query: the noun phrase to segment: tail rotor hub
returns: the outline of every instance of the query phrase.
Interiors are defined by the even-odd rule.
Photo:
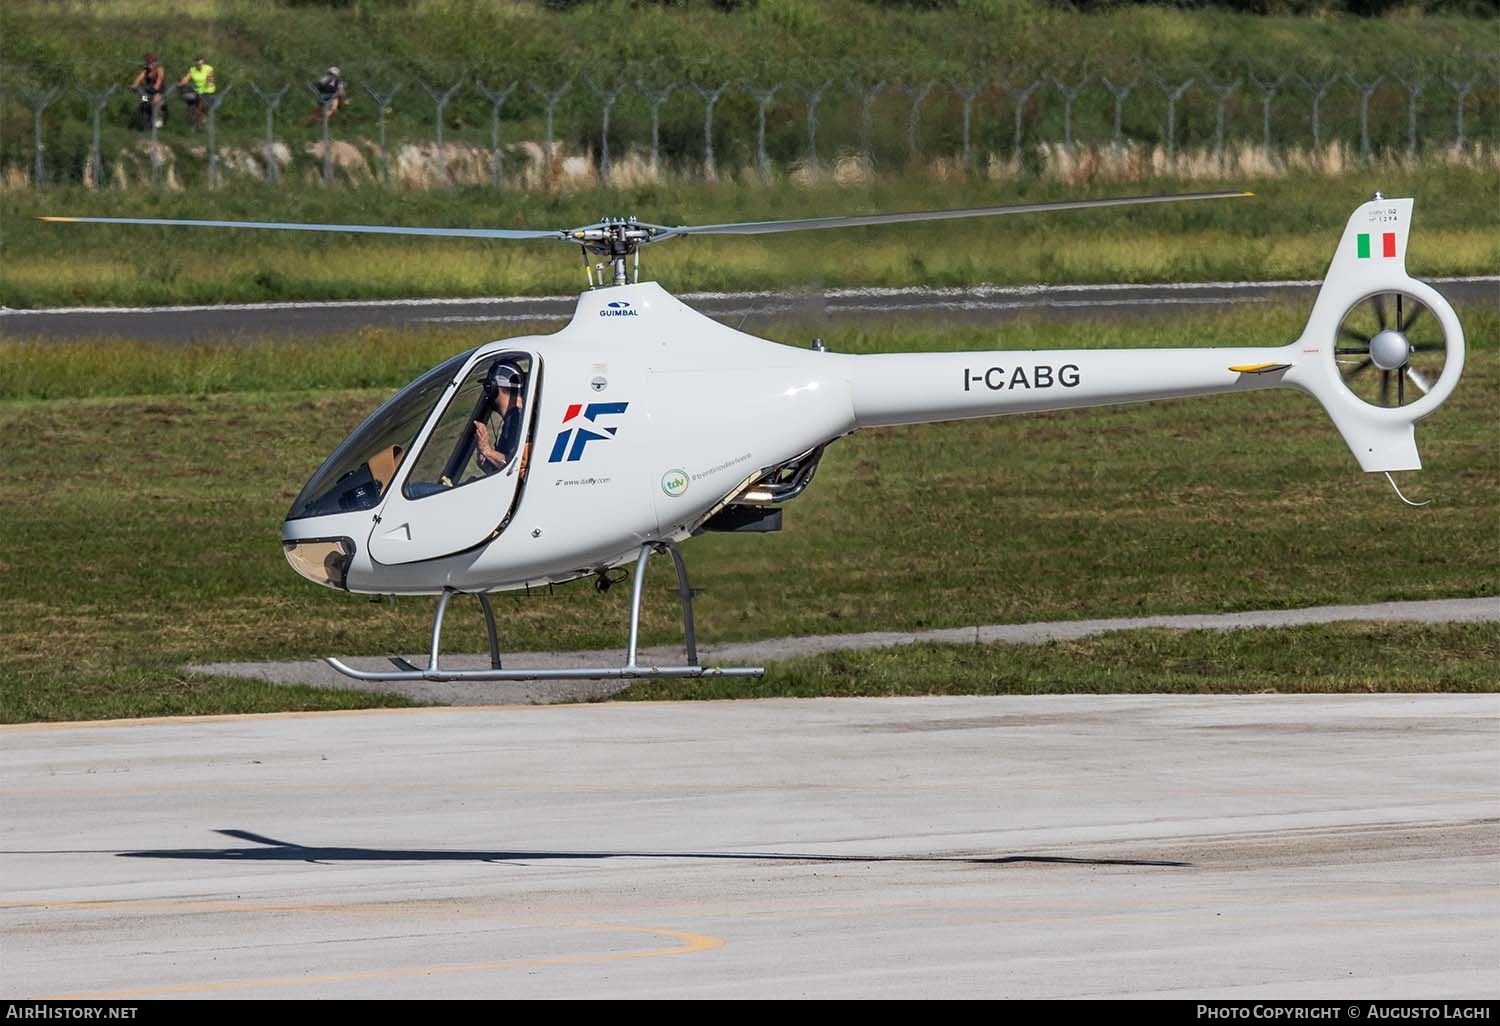
[[[1371,339],[1369,348],[1370,358],[1375,366],[1383,371],[1395,371],[1405,366],[1409,360],[1412,350],[1411,344],[1401,332],[1388,328],[1377,333]]]

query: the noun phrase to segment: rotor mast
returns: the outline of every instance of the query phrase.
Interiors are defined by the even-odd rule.
[[[569,239],[578,243],[584,254],[586,271],[591,288],[604,285],[603,261],[595,268],[588,263],[589,253],[597,254],[605,258],[610,266],[613,286],[629,284],[626,263],[630,257],[635,257],[635,279],[639,282],[639,250],[641,246],[655,239],[661,232],[660,226],[642,224],[632,215],[627,218],[602,218],[597,224],[572,230],[566,234]],[[596,283],[595,276],[596,268],[600,272]]]

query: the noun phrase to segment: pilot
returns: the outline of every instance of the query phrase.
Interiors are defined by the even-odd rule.
[[[492,442],[488,425],[483,421],[474,421],[476,444],[476,462],[480,470],[488,475],[507,467],[516,456],[524,432],[524,379],[521,370],[513,364],[501,361],[492,368],[486,382],[486,390],[492,390],[495,414],[500,418],[498,438]]]

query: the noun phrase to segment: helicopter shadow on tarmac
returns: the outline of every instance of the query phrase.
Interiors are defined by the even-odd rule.
[[[347,862],[461,862],[520,863],[545,860],[586,860],[629,859],[769,861],[835,863],[915,862],[981,865],[1044,864],[1178,868],[1192,868],[1192,862],[1115,858],[1089,858],[1037,855],[839,855],[785,852],[708,852],[483,850],[461,849],[390,849],[301,845],[238,829],[221,829],[216,833],[254,845],[245,847],[165,849],[117,852],[118,857],[131,858],[274,862],[280,861],[331,864]]]

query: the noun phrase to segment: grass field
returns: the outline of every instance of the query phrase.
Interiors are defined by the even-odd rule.
[[[379,190],[290,193],[250,186],[212,194],[92,193],[82,190],[0,193],[0,303],[13,307],[95,304],[132,305],[270,300],[567,293],[583,283],[576,253],[548,241],[512,243],[41,223],[32,218],[44,214],[378,223],[444,226],[557,227],[586,223],[606,212],[673,224],[959,207],[1097,196],[1204,190],[1204,186],[1182,182],[1076,187],[1036,180],[1003,187],[973,183],[930,184],[892,181],[863,186],[745,190],[732,185],[651,187],[622,192],[527,196],[473,190],[406,194]],[[1418,197],[1408,266],[1422,275],[1493,273],[1500,264],[1500,176],[1468,167],[1389,167],[1334,177],[1234,182],[1257,193],[1252,198],[1119,210],[1057,213],[959,222],[724,239],[676,239],[643,251],[647,272],[676,291],[865,285],[1232,280],[1321,277],[1349,211],[1374,191]]]
[[[1379,478],[1362,474],[1312,399],[1279,392],[860,433],[831,447],[815,486],[787,510],[785,532],[764,537],[707,536],[687,548],[700,597],[700,637],[716,639],[1495,594],[1500,587],[1495,399],[1500,392],[1500,311],[1467,317],[1471,354],[1461,389],[1418,433],[1427,470],[1404,483],[1431,507],[1406,509]],[[189,349],[122,344],[0,344],[0,429],[12,443],[0,468],[0,513],[9,530],[0,559],[0,719],[21,720],[339,706],[377,701],[356,693],[297,690],[187,675],[179,667],[193,661],[369,654],[420,647],[431,612],[428,600],[373,602],[308,586],[283,564],[277,530],[288,503],[316,464],[385,394],[442,356],[474,343],[472,333],[449,331],[414,337],[379,332],[332,341]],[[1095,685],[1166,691],[1188,687],[1495,688],[1496,626],[1472,628],[1333,628],[1233,636],[1145,634],[1024,650],[920,651],[910,687],[1035,688],[1084,680],[1091,661],[1115,659],[1119,674]],[[1101,327],[1022,322],[995,333],[971,327],[924,330],[887,323],[819,329],[839,351],[1271,342],[1294,336],[1306,310],[1267,306],[1245,313]],[[499,597],[508,645],[516,649],[609,647],[620,643],[626,611],[618,591],[602,597],[583,584],[548,595]],[[885,654],[789,665],[745,693],[894,686]],[[670,641],[676,613],[663,586],[649,591],[646,640]],[[482,630],[467,616],[453,619],[451,644],[478,651]],[[1317,668],[1300,678],[1282,650],[1293,634]],[[804,340],[812,326],[787,324],[777,336]]]
[[[772,665],[765,678],[728,683],[685,680],[639,682],[620,695],[623,700],[654,700],[778,697],[1101,693],[1211,693],[1216,694],[1410,692],[1489,692],[1500,689],[1500,631],[1494,624],[1427,625],[1353,622],[1321,626],[1227,631],[1135,630],[1075,641],[1040,644],[924,645],[805,658]]]

